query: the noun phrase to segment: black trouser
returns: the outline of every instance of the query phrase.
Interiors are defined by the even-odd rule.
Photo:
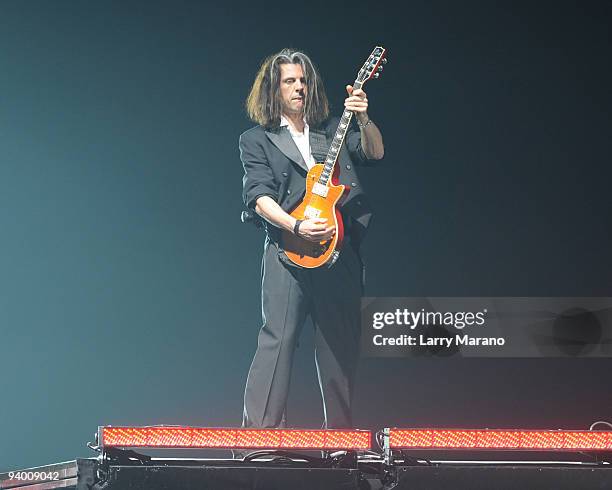
[[[258,346],[249,372],[245,390],[243,427],[273,428],[284,425],[284,415],[290,383],[293,356],[302,327],[308,315],[312,318],[315,329],[315,359],[319,383],[323,399],[325,428],[352,428],[351,403],[359,350],[361,278],[362,269],[360,258],[347,240],[337,261],[331,268],[301,269],[284,265],[279,259],[277,244],[266,241],[262,265],[262,308],[263,324],[258,337]]]

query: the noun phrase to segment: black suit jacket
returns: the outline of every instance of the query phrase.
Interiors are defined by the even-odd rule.
[[[307,172],[307,165],[291,136],[287,127],[267,128],[256,126],[241,134],[239,140],[240,157],[244,168],[243,187],[243,201],[249,209],[254,210],[256,199],[264,195],[272,197],[286,212],[290,212],[299,204],[305,193],[305,180]],[[370,204],[358,178],[356,167],[360,165],[369,165],[374,162],[367,159],[362,149],[360,132],[350,127],[340,152],[337,164],[340,168],[339,182],[348,187],[349,192],[340,209],[345,219],[350,220],[349,226],[351,238],[358,247],[364,236],[373,216]],[[326,152],[330,145],[338,125],[339,118],[331,118],[316,128],[310,128],[310,140],[314,158],[321,162],[326,155],[315,154],[314,148],[320,148],[323,141]],[[271,239],[278,240],[279,230],[266,222],[266,228]]]

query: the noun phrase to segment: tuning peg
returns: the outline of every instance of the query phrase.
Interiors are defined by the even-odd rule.
[[[378,73],[375,73],[373,74],[373,78],[377,78],[375,79],[379,78],[380,74],[381,73],[376,72]]]
[[[386,64],[388,62],[387,58],[383,58],[382,61],[383,64]]]
[[[383,65],[379,66],[377,70],[378,72],[382,72],[383,70],[383,66],[381,66]]]

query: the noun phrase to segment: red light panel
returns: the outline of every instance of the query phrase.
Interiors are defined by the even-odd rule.
[[[612,450],[612,432],[606,431],[522,430],[480,430],[434,429],[389,429],[389,449],[488,449],[511,450],[540,450],[563,451],[590,450]]]
[[[356,449],[367,450],[371,448],[371,435],[369,431],[349,430],[307,430],[285,429],[229,429],[174,427],[101,427],[101,445],[105,447],[148,447],[171,448],[231,448],[258,449],[321,449],[326,450],[339,449]]]

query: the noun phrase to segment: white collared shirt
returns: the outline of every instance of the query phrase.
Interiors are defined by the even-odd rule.
[[[309,169],[313,167],[316,163],[310,149],[309,130],[308,124],[304,121],[304,132],[302,133],[297,132],[289,123],[289,122],[285,117],[281,115],[280,123],[280,127],[287,126],[290,133],[306,164]]]

